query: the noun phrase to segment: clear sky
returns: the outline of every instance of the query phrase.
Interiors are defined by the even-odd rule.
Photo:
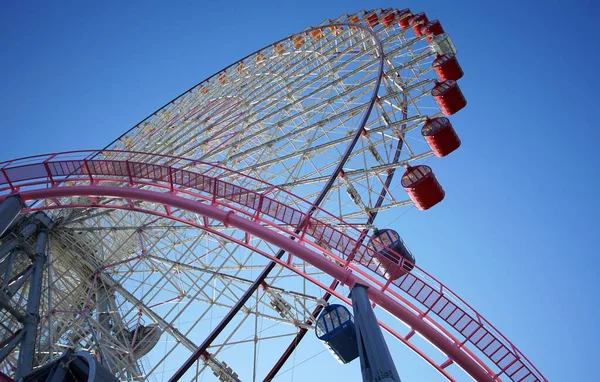
[[[0,161],[40,153],[101,148],[180,93],[238,59],[278,39],[329,18],[367,8],[408,7],[439,19],[458,47],[460,62],[466,74],[460,85],[470,104],[452,119],[464,145],[447,159],[436,161],[436,171],[448,194],[444,202],[427,213],[411,210],[396,222],[420,265],[448,285],[504,333],[552,381],[598,381],[596,372],[600,291],[598,276],[599,153],[600,131],[592,119],[599,102],[597,25],[598,3],[594,1],[438,1],[370,2],[353,0],[339,1],[234,1],[219,3],[212,1],[149,1],[45,2],[0,0]],[[412,367],[398,362],[400,370]]]

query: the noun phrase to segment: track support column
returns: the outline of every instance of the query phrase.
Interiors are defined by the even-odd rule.
[[[367,294],[367,286],[357,283],[352,289],[351,294],[355,323],[357,331],[357,337],[363,382],[369,382],[377,381],[384,382],[401,382],[401,381],[373,310]]]
[[[0,237],[12,223],[19,214],[25,205],[23,201],[19,195],[14,195],[7,198],[4,202],[0,204]]]
[[[33,265],[33,271],[30,279],[29,292],[26,312],[23,323],[24,334],[20,349],[16,375],[17,380],[29,373],[33,367],[33,359],[35,351],[35,342],[37,335],[37,328],[39,320],[39,311],[41,295],[43,270],[46,257],[45,253],[47,236],[47,231],[46,227],[40,227],[38,231],[36,252],[34,256]]]

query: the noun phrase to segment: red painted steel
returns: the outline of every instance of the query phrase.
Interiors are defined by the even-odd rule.
[[[0,203],[7,195],[19,193],[27,200],[56,198],[70,195],[109,196],[150,202],[188,210],[229,224],[272,242],[296,256],[307,260],[347,285],[351,285],[358,278],[381,288],[370,288],[372,301],[381,306],[422,334],[477,380],[495,380],[506,377],[511,380],[546,381],[536,368],[501,334],[467,304],[417,266],[412,272],[386,286],[387,281],[372,260],[373,256],[366,247],[355,240],[362,232],[351,227],[344,233],[312,216],[301,234],[286,231],[276,221],[289,225],[306,217],[302,212],[266,196],[267,192],[261,193],[190,171],[154,163],[73,159],[78,155],[82,158],[106,153],[81,151],[59,154],[49,161],[47,156],[38,156],[0,163],[3,172],[0,176]],[[163,157],[152,154],[144,154],[157,160],[161,158],[175,159],[175,163],[184,162],[229,171],[216,165],[192,161],[183,158]],[[350,248],[358,248],[356,259],[344,268],[336,264],[344,263]],[[165,189],[166,193],[152,192],[135,188],[143,184]],[[42,206],[32,210],[79,207],[75,205],[63,205],[57,206]],[[102,181],[109,181],[122,187],[105,187],[96,185]],[[64,186],[68,182],[87,182],[92,186]],[[239,173],[239,176],[254,184],[261,182]],[[109,205],[108,208],[133,209],[128,205]],[[194,200],[180,198],[177,193],[194,195]],[[317,285],[337,296],[336,292],[312,279]],[[174,216],[147,211],[152,214],[177,220]],[[317,240],[330,246],[329,251],[316,244]],[[370,277],[358,264],[376,273]],[[319,216],[333,216],[324,211],[319,211]],[[262,188],[270,192],[277,187],[270,186]],[[289,268],[285,261],[271,259]],[[291,241],[288,236],[297,236],[298,242]],[[202,203],[214,199],[218,204]],[[133,182],[130,186],[128,168]],[[295,197],[301,204],[307,202]],[[168,192],[174,186],[175,193]],[[259,204],[261,211],[255,211]],[[268,224],[270,228],[257,223]],[[318,253],[326,253],[328,258]],[[256,219],[259,212],[262,218]]]
[[[433,61],[432,65],[440,81],[452,80],[456,81],[463,77],[464,73],[454,54],[449,53],[438,57]]]
[[[462,144],[449,119],[445,117],[441,117],[426,121],[421,131],[422,135],[425,139],[436,156],[443,157],[456,150]]]
[[[456,81],[452,80],[448,80],[437,84],[431,91],[432,96],[438,104],[443,113],[448,116],[454,114],[466,106],[467,102]]]
[[[435,176],[430,167],[425,165],[420,165],[408,168],[402,177],[401,181],[402,185],[409,195],[416,207],[421,210],[427,210],[443,200],[445,193]]]

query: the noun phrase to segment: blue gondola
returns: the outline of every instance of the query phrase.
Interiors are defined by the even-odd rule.
[[[375,230],[372,238],[369,242],[369,246],[375,253],[375,258],[382,268],[385,277],[389,279],[395,280],[403,276],[409,272],[414,268],[415,258],[405,245],[397,232],[390,229]],[[400,256],[406,260],[400,268],[398,265],[401,260]]]
[[[356,331],[352,315],[344,305],[332,304],[325,307],[317,320],[315,331],[318,338],[323,341],[335,357],[343,364],[349,363],[358,357],[358,349]]]

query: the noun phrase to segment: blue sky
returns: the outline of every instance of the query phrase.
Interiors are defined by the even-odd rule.
[[[452,288],[514,342],[551,381],[592,381],[598,378],[591,365],[597,361],[599,295],[597,234],[599,206],[598,149],[600,131],[592,122],[598,103],[599,80],[594,70],[599,59],[596,32],[598,5],[591,1],[437,1],[371,2],[351,1],[253,2],[235,1],[221,5],[216,2],[93,2],[20,2],[0,0],[0,136],[2,160],[41,153],[100,148],[177,95],[236,60],[284,36],[338,15],[368,8],[385,7],[410,8],[440,19],[458,47],[460,62],[466,74],[460,85],[470,104],[451,120],[464,143],[458,152],[435,162],[436,172],[448,195],[443,203],[427,213],[412,210],[396,222],[420,265]]]

